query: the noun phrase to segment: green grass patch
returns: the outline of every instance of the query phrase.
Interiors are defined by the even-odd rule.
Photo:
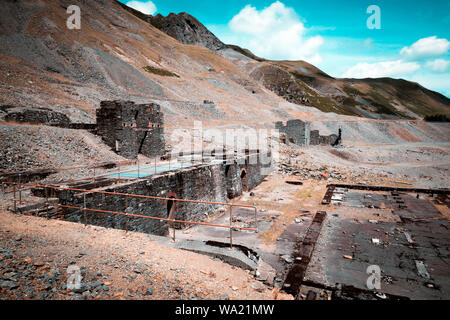
[[[313,90],[308,87],[304,82],[300,80],[296,76],[298,84],[306,94],[308,99],[310,100],[312,106],[324,112],[333,112],[338,114],[347,115],[358,115],[357,113],[353,112],[349,106],[341,106],[335,102],[332,98],[326,96],[322,96]]]
[[[167,70],[150,66],[146,66],[142,68],[147,72],[158,75],[163,76],[175,77],[179,78],[179,76],[178,75]]]
[[[345,85],[343,88],[344,92],[345,92],[350,95],[359,95],[361,94],[359,90],[355,88],[348,85]]]

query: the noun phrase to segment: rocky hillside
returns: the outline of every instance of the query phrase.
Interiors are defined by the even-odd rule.
[[[312,122],[312,128],[321,130],[321,134],[332,134],[342,127],[344,143],[386,143],[407,141],[429,143],[448,140],[450,127],[446,124],[422,122],[372,121],[354,115],[365,115],[372,118],[397,116],[379,109],[388,102],[392,112],[422,114],[424,110],[429,113],[448,109],[448,99],[409,82],[389,79],[367,80],[334,79],[306,62],[266,61],[241,48],[230,45],[215,51],[199,45],[184,44],[163,32],[147,21],[147,16],[123,6],[115,0],[77,1],[82,13],[81,30],[70,30],[66,27],[67,7],[75,2],[71,0],[22,1],[3,1],[0,13],[0,152],[0,169],[7,171],[35,167],[60,167],[78,165],[112,158],[112,151],[85,130],[75,130],[70,128],[85,128],[72,123],[95,123],[95,112],[102,100],[126,99],[141,103],[155,102],[161,105],[165,124],[165,137],[169,147],[180,137],[173,132],[181,128],[184,135],[198,119],[204,128],[274,127],[274,122],[296,118]],[[412,108],[419,101],[425,104]]]
[[[218,50],[226,48],[226,45],[223,43],[201,23],[195,18],[185,12],[178,14],[174,14],[172,13],[165,17],[160,14],[150,18],[150,23],[154,26],[172,37],[185,44],[200,45],[212,50]]]
[[[24,115],[46,111],[54,115],[66,115],[71,122],[95,122],[95,110],[102,100],[127,99],[140,103],[152,100],[160,104],[166,116],[167,128],[188,127],[196,120],[202,120],[205,126],[235,125],[272,127],[275,121],[301,117],[305,120],[346,120],[342,115],[363,116],[374,118],[419,118],[425,114],[448,113],[450,100],[411,82],[390,79],[356,80],[333,78],[308,63],[301,61],[268,61],[254,55],[248,50],[222,43],[198,21],[187,14],[151,17],[129,8],[115,0],[89,1],[77,2],[83,14],[81,30],[70,30],[66,27],[67,7],[73,3],[68,0],[42,0],[38,2],[28,1],[3,1],[0,16],[0,121],[16,121]]]
[[[344,79],[334,78],[312,65],[304,61],[271,61],[259,58],[248,50],[235,46],[228,46],[252,61],[240,66],[255,80],[268,89],[292,103],[314,107],[324,112],[333,112],[339,114],[357,116],[378,119],[421,119],[426,115],[443,114],[450,115],[450,99],[436,92],[427,89],[419,84],[401,79],[384,78],[372,79]]]
[[[155,15],[155,16],[144,14],[118,1],[116,2],[124,8],[124,9],[143,20],[151,24],[155,27],[182,43],[192,45],[199,45],[214,51],[227,48],[227,46],[223,43],[201,23],[194,17],[185,12],[177,14],[171,13],[166,17],[165,17],[160,14]]]
[[[450,114],[450,99],[436,92],[427,89],[419,84],[401,79],[384,78],[372,79],[338,79],[332,77],[315,67],[303,61],[269,61],[253,71],[250,75],[257,80],[262,80],[265,86],[293,103],[300,103],[313,106],[325,112],[334,112],[344,114],[363,116],[370,118],[391,119],[402,118],[419,119],[427,115],[436,114]]]
[[[95,110],[102,100],[127,99],[140,103],[153,100],[161,104],[168,127],[189,126],[194,119],[202,120],[207,126],[235,123],[262,125],[280,118],[278,107],[284,100],[257,83],[231,61],[212,51],[201,46],[183,44],[124,8],[116,0],[90,1],[75,2],[80,6],[82,17],[81,30],[69,30],[66,26],[67,15],[66,10],[74,1],[64,0],[43,0],[39,1],[3,1],[0,17],[0,122],[11,118],[10,112],[43,108],[67,115],[72,122],[95,122]],[[297,108],[291,106],[284,108],[283,119],[289,118],[289,110]]]
[[[325,112],[334,112],[339,114],[359,116],[378,119],[420,119],[427,115],[440,114],[450,114],[450,100],[441,94],[427,89],[416,83],[400,79],[383,78],[377,79],[337,79],[332,77],[315,67],[303,61],[270,61],[258,57],[248,50],[235,45],[225,45],[203,25],[195,18],[186,13],[175,14],[171,13],[166,18],[159,14],[154,17],[145,15],[129,8],[131,12],[182,43],[202,46],[214,51],[235,62],[239,66],[255,80],[279,96],[292,103],[311,106]]]

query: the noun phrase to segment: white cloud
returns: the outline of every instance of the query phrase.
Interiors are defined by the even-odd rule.
[[[147,2],[139,1],[130,1],[126,3],[126,5],[143,13],[153,15],[157,10],[156,6],[155,5],[152,1],[145,1]]]
[[[390,77],[401,76],[411,74],[420,69],[420,65],[415,62],[407,62],[400,60],[396,60],[392,61],[388,61],[373,63],[359,63],[347,70],[343,76],[345,78],[367,78]]]
[[[311,63],[316,64],[320,63],[322,59],[318,51],[323,43],[323,37],[316,36],[306,39],[305,34],[307,30],[296,13],[292,8],[287,7],[278,0],[262,10],[258,10],[250,5],[245,6],[229,23],[229,27],[233,31],[237,44],[249,49],[255,54],[264,58],[278,60],[286,59],[291,60],[305,60]]]
[[[450,41],[444,38],[438,39],[435,35],[430,37],[420,39],[410,46],[401,49],[400,54],[404,59],[412,60],[416,60],[438,56],[446,54],[450,47]]]
[[[448,60],[441,59],[437,59],[432,61],[427,62],[425,66],[436,72],[445,72],[448,68],[450,64],[450,61]]]

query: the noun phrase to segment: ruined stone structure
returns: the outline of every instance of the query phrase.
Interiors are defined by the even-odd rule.
[[[319,145],[320,143],[320,135],[319,130],[311,130],[310,133],[310,144],[313,145]]]
[[[282,143],[290,144],[290,143],[301,146],[316,145],[330,145],[334,146],[341,143],[341,132],[339,132],[339,135],[333,134],[326,136],[320,135],[319,130],[310,130],[310,123],[296,119],[294,120],[288,120],[285,126],[281,121],[275,123],[276,130],[277,128],[280,133],[280,139]]]
[[[264,168],[270,167],[270,163],[266,164],[261,162],[258,151],[246,155],[241,159],[225,159],[218,163],[204,164],[151,176],[144,179],[120,181],[117,185],[117,179],[111,179],[110,184],[89,190],[141,195],[215,202],[225,202],[229,199],[241,195],[243,191],[249,191],[261,183],[266,176]],[[137,198],[91,192],[81,193],[77,191],[48,189],[49,196],[58,198],[60,204],[78,207],[83,207],[86,199],[86,207],[109,211],[122,212],[154,217],[168,218],[173,205],[175,210],[174,219],[188,221],[202,221],[221,207],[217,205],[191,202],[180,202],[169,200]],[[90,224],[160,235],[166,235],[168,231],[168,222],[159,220],[113,214],[87,214],[86,222]],[[64,214],[63,218],[70,221],[84,223],[84,210],[68,209]],[[32,193],[42,196],[45,194],[45,190],[36,187]],[[191,225],[175,223],[175,228],[186,228]],[[76,185],[69,185],[73,188],[82,188]]]
[[[338,135],[334,134],[327,136],[320,135],[319,130],[312,130],[310,134],[310,144],[313,145],[331,145],[333,146],[337,144],[338,140]]]
[[[159,156],[163,154],[165,147],[163,122],[163,115],[158,104],[153,103],[145,104],[136,104],[131,101],[102,101],[100,107],[97,111],[97,134],[103,137],[104,142],[120,155],[130,159],[136,159],[138,154],[142,154],[149,157]]]
[[[310,144],[310,123],[297,119],[287,121],[285,126],[282,121],[276,122],[275,126],[280,132],[285,134],[287,139],[287,143],[295,144],[301,146],[306,146]]]

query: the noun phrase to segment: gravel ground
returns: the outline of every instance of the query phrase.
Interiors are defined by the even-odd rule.
[[[91,226],[85,227],[80,224],[55,220],[48,220],[36,217],[15,215],[8,212],[0,212],[0,299],[7,299],[195,299],[288,299],[292,296],[280,294],[255,280],[249,272],[199,254],[168,247],[158,243],[158,237],[143,234]],[[67,267],[74,264],[80,268],[82,277],[82,286],[80,290],[67,290]]]
[[[55,127],[32,125],[10,125],[0,124],[0,172],[13,172],[21,170],[28,170],[48,168],[62,168],[71,166],[86,165],[104,162],[105,161],[121,161],[125,159],[111,151],[111,149],[101,142],[101,138],[83,130],[64,129]],[[83,175],[87,172],[79,172]]]
[[[450,168],[450,144],[446,143],[402,143],[404,144],[352,146],[344,146],[336,148],[323,146],[319,146],[304,148],[292,148],[282,145],[280,151],[280,161],[279,172],[290,175],[295,175],[302,179],[325,180],[330,183],[335,182],[342,182],[358,184],[379,185],[430,188],[448,188],[450,184],[449,172]]]

